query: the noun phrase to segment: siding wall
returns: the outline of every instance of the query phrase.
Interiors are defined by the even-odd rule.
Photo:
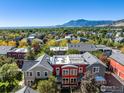
[[[110,66],[114,72],[116,74],[122,79],[124,80],[124,65],[119,64],[117,61],[111,58],[110,59]]]

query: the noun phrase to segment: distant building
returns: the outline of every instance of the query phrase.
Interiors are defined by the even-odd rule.
[[[110,67],[113,72],[123,80],[124,80],[124,54],[118,52],[114,52],[114,54],[113,52],[109,59],[110,61]]]
[[[118,37],[114,39],[114,43],[115,42],[123,43],[124,41],[124,37]]]
[[[61,55],[65,53],[67,50],[68,52],[68,47],[50,47],[50,51],[54,51],[55,53],[56,54]]]
[[[104,45],[96,45],[97,50],[102,51],[106,56],[110,56],[112,53],[112,48],[108,47]]]
[[[56,55],[51,58],[51,62],[53,69],[53,75],[55,75],[57,80],[57,82],[60,86],[60,87],[64,88],[73,87],[71,88],[80,86],[81,81],[83,78],[84,74],[88,71],[90,71],[93,75],[98,77],[99,76],[104,78],[105,70],[106,70],[106,66],[98,59],[94,56],[87,52],[83,54],[61,55]]]
[[[14,47],[12,46],[0,46],[0,55],[7,55],[7,52],[11,51]]]
[[[17,63],[19,67],[22,67],[25,56],[25,55],[28,51],[28,49],[26,48],[15,48],[7,52],[7,56],[10,57],[17,59],[18,62]]]
[[[68,45],[68,49],[74,49],[80,51],[81,53],[86,52],[97,51],[96,46],[92,44],[82,43],[75,44],[69,43]]]

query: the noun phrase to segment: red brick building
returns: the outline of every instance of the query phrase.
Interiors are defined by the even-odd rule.
[[[57,83],[61,85],[59,86],[63,88],[72,87],[72,88],[74,87],[78,87],[80,85],[81,81],[82,80],[85,73],[85,72],[89,70],[90,71],[97,76],[102,76],[104,77],[105,70],[105,66],[101,63],[100,64],[100,60],[99,60],[95,57],[89,53],[84,53],[86,54],[81,54],[75,55],[77,54],[69,55],[56,55],[51,58],[52,65],[53,69],[53,75],[56,76]]]
[[[17,59],[18,62],[16,63],[20,66],[22,66],[24,58],[25,58],[25,54],[26,54],[28,50],[25,48],[14,48],[14,49],[8,52],[7,51],[7,55],[8,57],[12,57],[16,59]]]
[[[110,59],[110,66],[111,70],[123,80],[124,80],[124,54],[120,53],[112,53],[112,54],[109,59]]]

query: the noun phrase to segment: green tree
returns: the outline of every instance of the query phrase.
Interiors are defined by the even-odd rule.
[[[51,78],[50,76],[48,80],[43,80],[39,82],[37,88],[39,92],[40,93],[57,93],[57,86],[55,81],[55,77],[51,76]]]
[[[32,48],[30,47],[28,47],[28,52],[26,54],[25,59],[30,60],[34,60],[35,58],[35,54]]]
[[[66,53],[67,54],[78,54],[81,53],[77,50],[73,49],[69,49]]]
[[[99,93],[99,88],[98,88],[94,78],[94,75],[89,72],[86,72],[84,78],[81,83],[81,89],[82,93]]]
[[[22,80],[22,74],[19,70],[17,65],[15,64],[17,63],[14,63],[10,64],[4,64],[0,69],[0,93],[1,91],[5,93],[6,91],[8,93],[9,92],[13,89],[18,86],[18,82]]]

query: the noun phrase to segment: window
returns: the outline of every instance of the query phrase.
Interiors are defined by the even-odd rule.
[[[73,84],[73,77],[71,80],[71,84]]]
[[[73,45],[70,46],[73,47]]]
[[[27,82],[29,87],[30,86],[34,83],[33,82],[32,80],[28,80]]]
[[[60,73],[60,69],[58,68],[56,68],[56,75],[59,75]]]
[[[65,75],[69,75],[69,69],[63,69],[63,70],[62,74]]]
[[[29,76],[32,76],[32,72],[28,72],[30,73]]]
[[[65,79],[63,79],[63,84],[65,84]]]
[[[48,76],[48,72],[46,70],[44,73],[45,78],[46,77]]]
[[[77,75],[77,69],[71,69],[70,71],[70,75]]]
[[[32,76],[32,72],[26,72],[27,77],[28,76]]]
[[[37,72],[35,73],[37,73],[36,76],[39,77],[41,76],[39,75],[41,75],[39,71]]]
[[[28,73],[27,71],[26,76],[29,76],[29,72]]]
[[[83,68],[81,67],[79,67],[79,73],[83,73]]]
[[[94,73],[98,73],[99,71],[99,67],[93,67],[93,71]]]
[[[77,83],[77,79],[75,78],[71,78],[70,81],[71,84],[73,84]]]

